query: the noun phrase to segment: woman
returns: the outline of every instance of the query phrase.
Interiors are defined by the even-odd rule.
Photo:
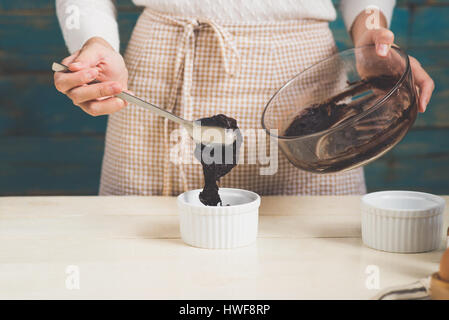
[[[190,120],[222,113],[237,119],[240,129],[259,129],[263,107],[274,92],[291,77],[310,65],[334,53],[337,49],[327,22],[335,19],[336,13],[330,0],[307,1],[303,0],[236,0],[220,1],[198,0],[134,0],[135,4],[146,7],[138,20],[124,58],[118,53],[119,41],[113,1],[57,0],[57,12],[67,45],[72,54],[63,61],[74,73],[55,73],[55,86],[83,110],[92,116],[109,115],[100,189],[100,194],[176,195],[187,189],[201,188],[203,181],[200,163],[188,164],[173,160],[169,155],[177,141],[173,134],[176,125],[136,106],[126,106],[126,102],[112,96],[122,90],[131,90],[137,95]],[[242,163],[221,180],[221,186],[249,189],[263,195],[276,194],[360,194],[366,192],[362,168],[336,174],[322,175],[311,174],[294,168],[280,153],[277,170],[273,175],[260,175],[260,164]],[[344,20],[355,46],[375,44],[377,55],[385,56],[394,40],[394,34],[387,29],[395,1],[380,0],[372,1],[342,0],[341,5]],[[411,58],[412,69],[419,92],[419,110],[423,113],[434,89],[433,81],[415,59]],[[379,12],[371,11],[364,10],[371,4],[377,5]],[[79,25],[66,22],[79,17]],[[95,78],[102,83],[89,84]]]

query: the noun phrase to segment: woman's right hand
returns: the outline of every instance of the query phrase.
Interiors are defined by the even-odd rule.
[[[81,49],[63,60],[62,63],[69,67],[71,73],[57,72],[54,75],[54,81],[56,89],[66,95],[78,106],[87,113],[93,116],[105,115],[113,113],[125,107],[127,104],[124,100],[114,97],[114,95],[127,90],[128,72],[122,56],[111,47],[108,42],[99,37],[93,37],[87,41]],[[99,83],[89,84],[94,80],[101,82]]]

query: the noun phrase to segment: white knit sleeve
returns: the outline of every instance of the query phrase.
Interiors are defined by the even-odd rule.
[[[396,1],[394,0],[340,0],[340,9],[346,27],[349,32],[355,19],[360,13],[366,9],[371,6],[375,6],[382,12],[385,17],[387,21],[387,25],[389,26],[391,21],[393,11]]]
[[[88,39],[95,36],[103,37],[115,50],[119,51],[119,40],[118,25],[116,19],[116,10],[113,0],[56,0],[56,10],[58,18],[65,41],[70,53],[72,53],[81,48]]]

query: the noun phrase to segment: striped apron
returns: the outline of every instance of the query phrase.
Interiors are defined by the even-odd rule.
[[[291,165],[281,152],[277,156],[277,167],[274,174],[261,174],[261,168],[268,166],[260,161],[248,161],[257,158],[257,148],[250,147],[260,142],[261,116],[265,105],[278,88],[297,73],[316,62],[336,52],[336,46],[327,22],[309,19],[269,22],[219,22],[208,19],[167,15],[145,9],[138,20],[127,49],[125,57],[129,73],[129,87],[136,95],[154,103],[188,120],[193,120],[221,113],[236,119],[239,127],[244,132],[243,159],[230,173],[221,179],[219,186],[241,188],[254,191],[261,195],[328,195],[361,194],[366,192],[363,169],[359,168],[341,173],[323,175],[304,172]],[[131,105],[124,109],[109,116],[100,187],[100,195],[176,195],[187,190],[203,188],[202,166],[196,161],[192,161],[193,142],[178,125],[137,106]]]

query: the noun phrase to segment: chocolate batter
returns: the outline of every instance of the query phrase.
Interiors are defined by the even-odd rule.
[[[361,112],[366,105],[359,102],[355,104],[340,103],[340,101],[348,97],[351,97],[371,89],[378,89],[382,91],[391,89],[398,80],[398,78],[391,76],[378,76],[380,77],[364,79],[356,83],[348,83],[352,88],[343,92],[320,104],[314,104],[304,110],[296,117],[285,131],[283,136],[301,136],[311,134],[325,130]]]
[[[416,118],[417,110],[416,102],[411,93],[414,89],[405,81],[385,101],[385,105],[353,123],[338,130],[327,133],[320,132],[348,122],[355,116],[369,109],[391,89],[392,89],[399,79],[392,76],[380,76],[373,78],[367,78],[354,83],[349,83],[346,90],[322,103],[312,105],[302,110],[284,130],[284,136],[297,137],[320,133],[307,139],[287,140],[280,140],[279,145],[293,165],[306,171],[318,173],[328,173],[341,171],[370,160],[388,151],[403,137]],[[351,97],[357,97],[357,99],[347,101]]]
[[[219,179],[231,171],[237,164],[238,158],[238,154],[242,140],[242,138],[235,119],[228,117],[222,114],[219,114],[214,116],[197,120],[203,125],[208,126],[215,126],[235,130],[236,138],[233,144],[215,144],[205,145],[201,143],[196,145],[194,156],[201,162],[203,170],[205,184],[203,190],[199,195],[199,199],[204,205],[211,206],[223,205],[220,197],[218,193],[219,189],[217,183]],[[218,160],[213,157],[217,154]]]

